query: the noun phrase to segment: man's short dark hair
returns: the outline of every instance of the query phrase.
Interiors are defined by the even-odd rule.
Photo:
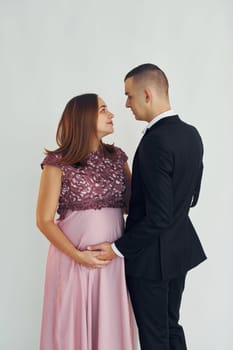
[[[125,82],[128,78],[135,77],[135,79],[145,79],[149,77],[151,81],[154,81],[155,83],[160,89],[165,91],[168,96],[168,91],[169,85],[168,80],[164,72],[156,65],[150,63],[146,63],[138,66],[134,68],[126,74],[126,75],[124,79]]]

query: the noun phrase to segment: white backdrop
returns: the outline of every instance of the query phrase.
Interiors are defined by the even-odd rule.
[[[1,100],[1,179],[0,192],[1,209],[0,314],[0,350],[38,350],[45,267],[48,243],[35,226],[35,209],[40,173],[39,164],[43,157],[43,147],[54,148],[57,123],[67,101],[73,96],[86,92],[96,92],[103,97],[115,115],[115,134],[108,139],[120,146],[128,153],[130,164],[144,124],[136,121],[124,105],[123,77],[133,66],[147,62],[158,64],[168,75],[172,105],[184,120],[195,125],[199,130],[205,143],[205,170],[199,206],[191,211],[192,218],[209,258],[205,263],[191,272],[187,280],[181,318],[185,328],[189,350],[229,350],[233,349],[232,326],[233,287],[232,282],[233,265],[232,250],[233,246],[232,229],[233,166],[232,161],[233,140],[232,135],[233,120],[232,113],[233,50],[232,29],[233,4],[231,0],[184,0],[168,1],[146,0],[142,1],[122,0],[113,1],[109,0],[39,0],[0,0],[1,60],[0,68]]]

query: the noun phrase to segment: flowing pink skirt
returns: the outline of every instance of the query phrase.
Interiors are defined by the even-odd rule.
[[[124,268],[124,259],[117,257],[108,265],[101,269],[90,269],[80,265],[50,244],[47,264],[41,336],[40,350],[135,350],[135,323],[126,287]],[[112,242],[121,236],[123,229],[123,218],[121,209],[115,208],[103,208],[99,210],[87,210],[70,212],[58,225],[78,249],[83,250],[89,245],[107,241]]]

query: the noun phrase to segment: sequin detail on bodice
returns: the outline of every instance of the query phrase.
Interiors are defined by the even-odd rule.
[[[115,147],[116,153],[114,158],[107,158],[101,151],[91,152],[88,156],[87,161],[85,166],[74,167],[70,165],[58,164],[58,160],[62,157],[58,154],[51,154],[47,155],[41,164],[42,169],[44,165],[52,165],[61,168],[62,172],[62,181],[61,190],[57,212],[60,216],[59,219],[63,219],[65,217],[67,210],[76,210],[99,209],[104,207],[119,208],[125,207],[125,200],[126,182],[124,168],[124,164],[127,160],[126,154],[119,148]]]

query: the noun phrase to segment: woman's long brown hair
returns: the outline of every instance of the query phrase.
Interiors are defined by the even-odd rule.
[[[61,158],[58,162],[71,165],[79,163],[84,164],[87,157],[91,150],[91,142],[97,134],[98,100],[97,94],[91,93],[75,96],[67,103],[58,125],[56,136],[56,140],[59,147],[53,151],[45,150],[47,154],[53,153],[57,154],[61,154]],[[115,152],[114,146],[105,144],[101,140],[100,142],[99,148],[105,155],[111,157]]]

